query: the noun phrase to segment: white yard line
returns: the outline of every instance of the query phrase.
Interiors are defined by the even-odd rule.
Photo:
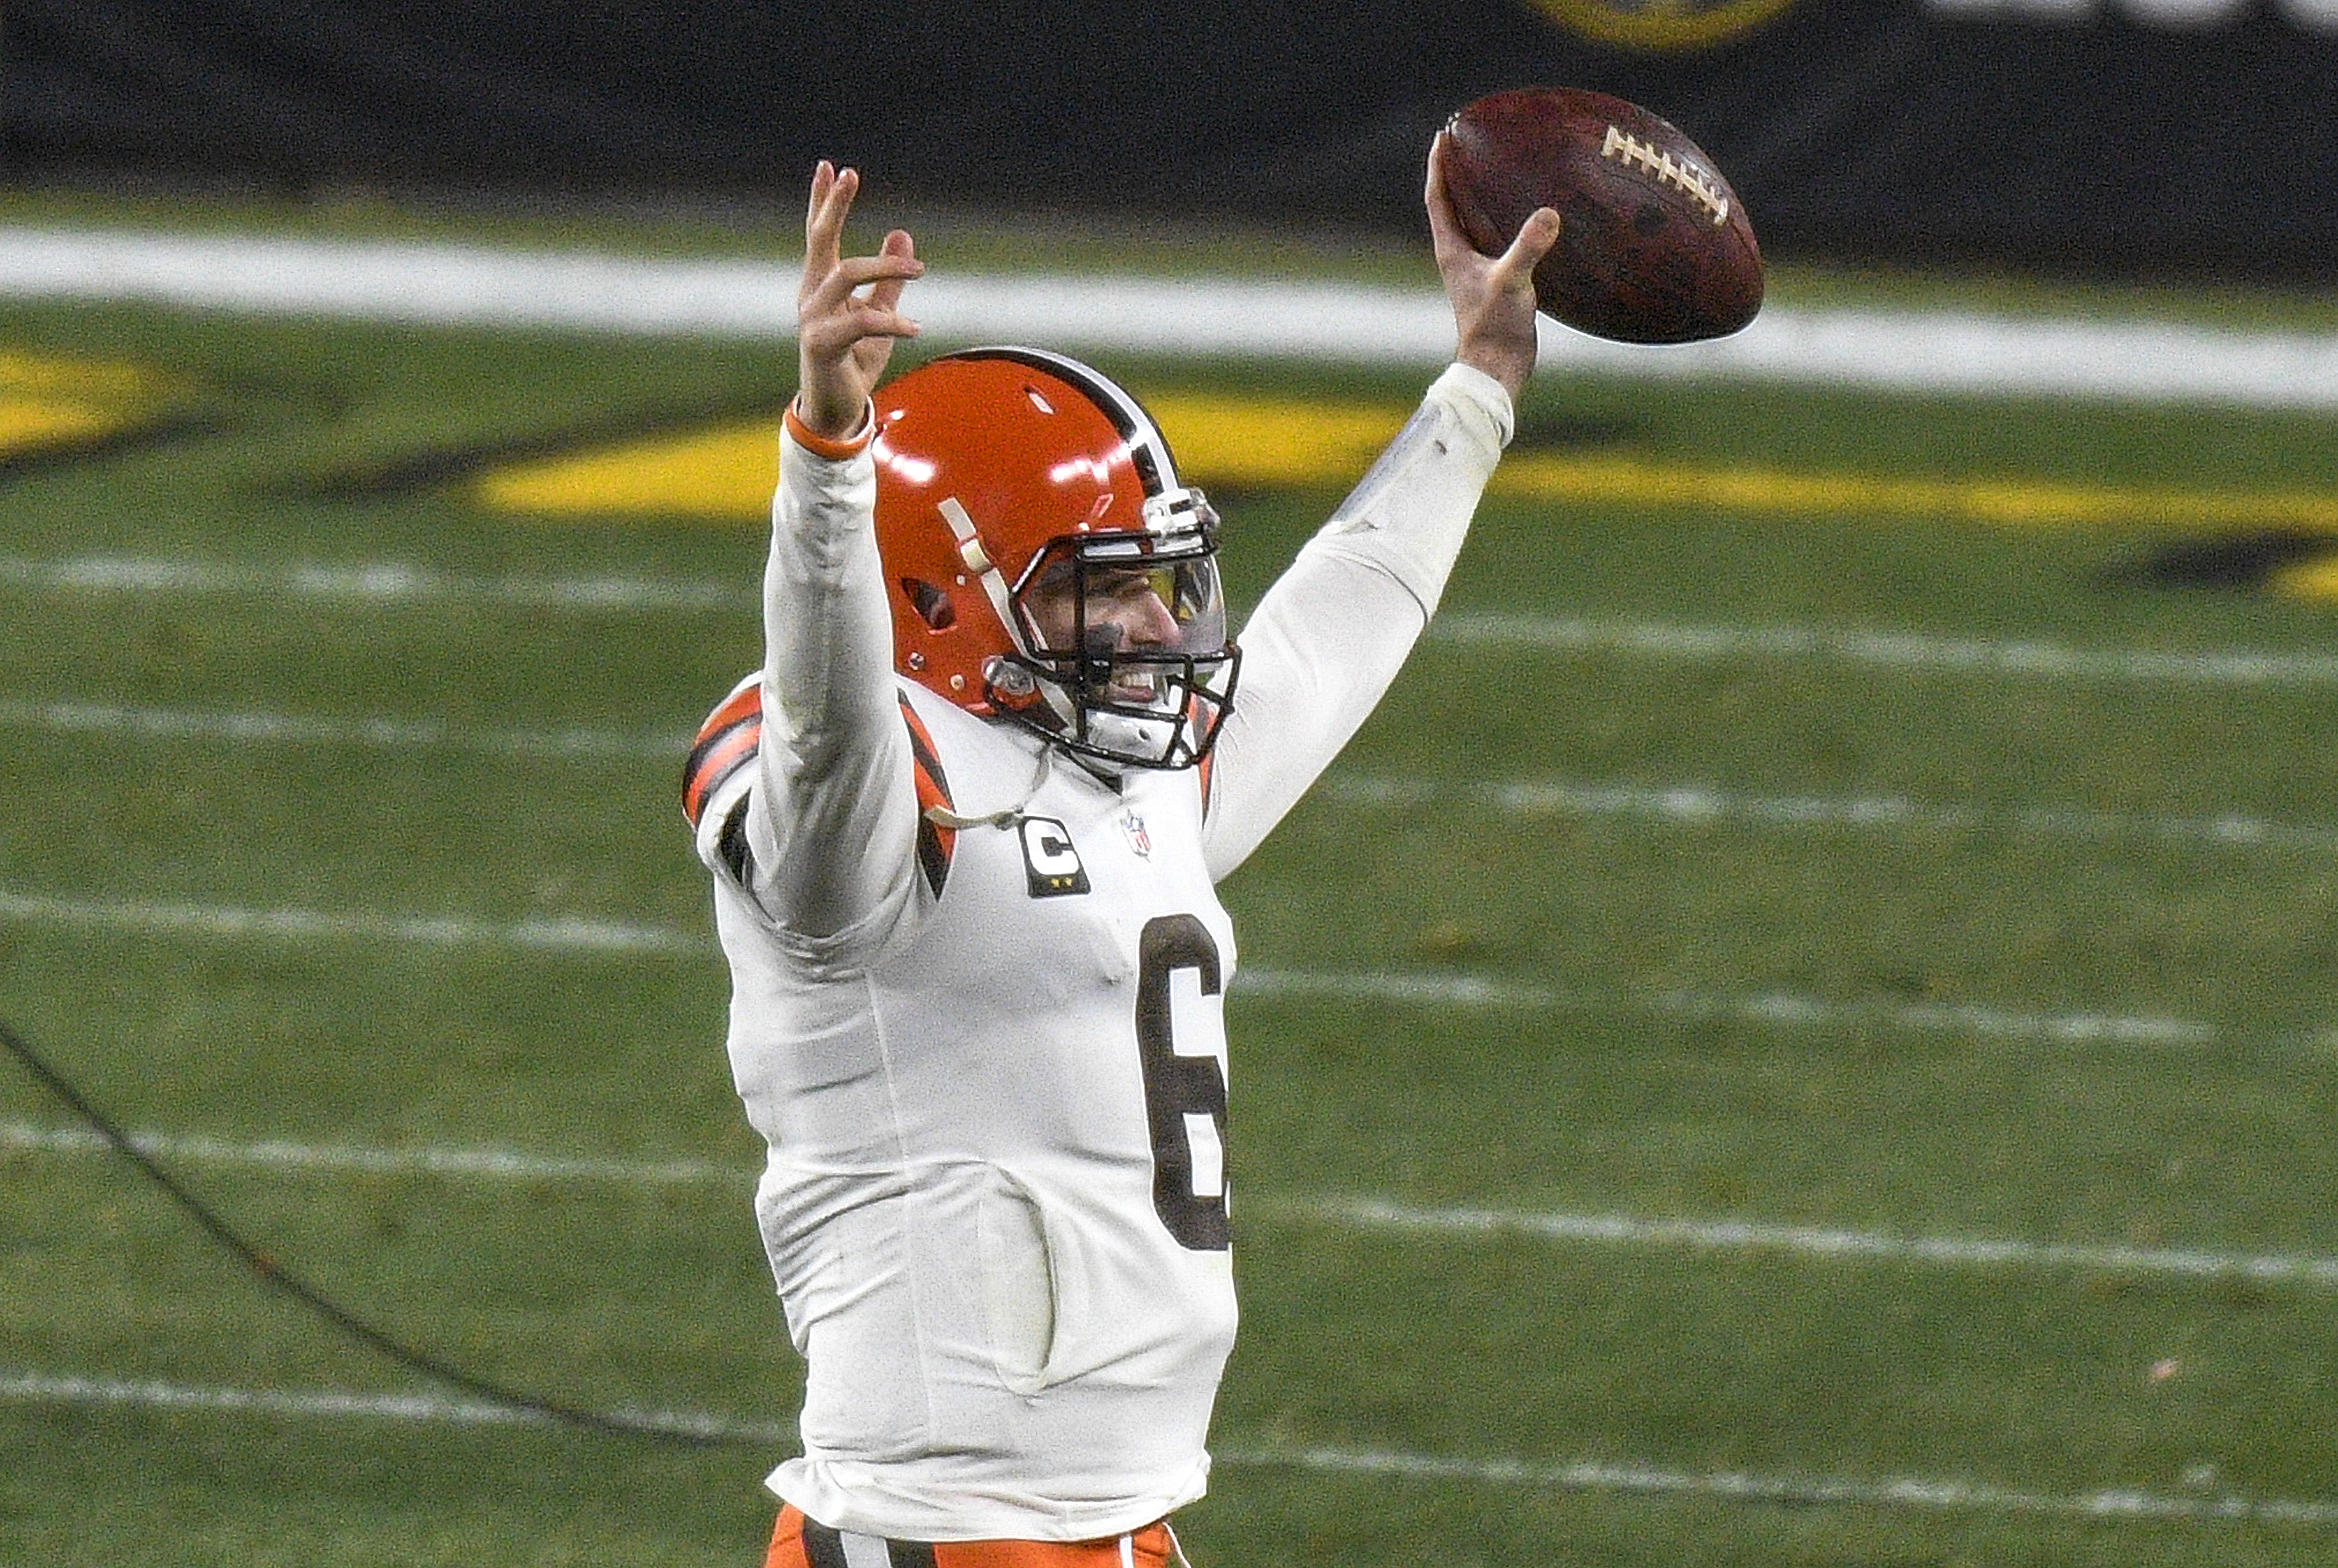
[[[332,563],[238,563],[103,554],[50,557],[0,553],[0,585],[55,594],[286,597],[345,604],[435,606],[450,604],[613,614],[734,612],[752,614],[760,603],[756,584],[598,577],[491,577],[441,571],[397,561]]]
[[[1564,991],[1470,975],[1433,972],[1367,974],[1245,968],[1236,972],[1233,991],[1239,996],[1478,1008],[1536,1012],[1644,1013],[1690,1021],[1723,1021],[1774,1029],[1885,1028],[1909,1032],[2062,1046],[2101,1045],[2198,1049],[2216,1043],[2221,1033],[2214,1024],[2160,1015],[2019,1012],[1967,1003],[1834,1001],[1786,991],[1725,993],[1683,991],[1635,993]]]
[[[547,1156],[493,1148],[393,1147],[307,1143],[280,1139],[243,1141],[205,1136],[140,1131],[129,1134],[134,1148],[158,1160],[174,1163],[238,1166],[305,1173],[396,1176],[418,1175],[549,1182],[589,1182],[644,1187],[720,1185],[752,1188],[756,1178],[752,1168],[698,1160],[637,1161],[606,1158]],[[0,1149],[67,1156],[110,1154],[113,1145],[91,1129],[0,1119]]]
[[[2188,1496],[2120,1486],[2078,1494],[2054,1494],[1972,1481],[1901,1476],[1878,1480],[1692,1471],[1645,1465],[1590,1463],[1556,1466],[1523,1460],[1453,1458],[1328,1446],[1295,1446],[1219,1452],[1221,1463],[1415,1480],[1450,1480],[1554,1490],[1683,1496],[1791,1505],[1875,1506],[1941,1512],[2038,1514],[2107,1520],[2250,1522],[2324,1526],[2338,1524],[2338,1502],[2259,1499],[2207,1490]]]
[[[2016,1012],[1974,1004],[1824,1000],[1789,992],[1573,992],[1463,974],[1321,972],[1261,968],[1238,971],[1233,987],[1237,996],[1478,1007],[1545,1012],[1644,1013],[1697,1021],[1726,1021],[1774,1029],[1875,1028],[2058,1046],[2202,1047],[2217,1042],[2221,1032],[2210,1023],[2156,1015]],[[70,897],[0,890],[0,922],[296,942],[337,939],[609,956],[713,957],[718,950],[712,933],[578,917],[498,920]]]
[[[337,939],[612,955],[709,956],[715,951],[712,935],[575,916],[500,921],[457,916],[402,916],[364,912],[323,912],[296,908],[264,908],[153,901],[86,899],[0,890],[0,922],[179,934],[212,938],[304,942]]]
[[[593,251],[538,252],[455,243],[0,225],[0,297],[149,301],[180,307],[399,321],[778,339],[793,333],[791,260],[650,259]],[[1654,350],[1602,342],[1544,321],[1541,355],[1547,369],[1659,378],[1730,378],[1905,391],[2099,397],[2307,409],[2338,408],[2338,336],[2316,332],[2231,330],[2142,319],[2058,319],[1771,304],[1746,331],[1715,342]],[[913,308],[931,341],[1033,340],[1073,350],[1434,366],[1452,352],[1450,310],[1432,286],[1425,251],[1420,288],[1245,279],[938,273],[915,284]]]
[[[1519,1239],[1633,1249],[1784,1255],[1832,1261],[1906,1264],[1951,1268],[2119,1274],[2338,1287],[2338,1257],[2298,1253],[2260,1253],[1901,1234],[1739,1219],[1710,1220],[1473,1206],[1423,1206],[1372,1197],[1253,1194],[1249,1204],[1265,1213],[1366,1229],[1479,1240]],[[640,1187],[708,1186],[749,1190],[757,1178],[753,1168],[699,1160],[634,1161],[599,1157],[564,1157],[486,1148],[311,1144],[280,1139],[242,1141],[209,1136],[139,1131],[131,1135],[137,1149],[166,1163],[239,1167],[293,1174],[384,1176]],[[87,1129],[0,1119],[0,1151],[74,1159],[104,1156],[112,1146]]]
[[[1333,773],[1315,786],[1314,797],[1347,808],[1403,811],[1462,804],[1514,816],[1626,816],[1693,825],[1739,822],[1766,828],[1943,833],[1981,830],[2097,840],[2127,840],[2209,847],[2323,853],[2338,847],[2338,827],[2280,823],[2231,811],[2190,818],[2046,806],[1995,810],[1919,802],[1903,796],[1759,795],[1695,784],[1653,786],[1554,781],[1469,782]],[[204,742],[348,746],[398,752],[450,751],[553,758],[659,760],[679,764],[692,739],[683,732],[614,731],[586,726],[517,730],[462,727],[437,718],[319,717],[260,709],[188,710],[104,702],[0,698],[0,728]]]
[[[1750,626],[1447,610],[1429,626],[1428,641],[1456,649],[1521,650],[1684,662],[1831,662],[1906,672],[2048,682],[2319,687],[2338,685],[2338,654],[2240,649],[2178,650],[2078,647],[2029,639],[2009,640],[1788,623]],[[0,554],[0,585],[49,593],[271,596],[428,607],[452,603],[609,614],[722,612],[753,615],[758,602],[753,585],[610,577],[490,577],[438,572],[396,562],[271,566],[105,555],[49,558]]]
[[[1942,833],[1979,830],[2104,841],[2137,841],[2201,847],[2325,853],[2338,848],[2338,827],[2281,823],[2233,812],[2189,817],[2040,806],[1997,810],[1920,802],[1903,796],[1763,795],[1739,793],[1700,784],[1651,786],[1542,781],[1453,783],[1422,778],[1333,773],[1314,786],[1314,796],[1350,808],[1402,811],[1464,804],[1512,816],[1626,816],[1688,825],[1744,823],[1765,828]]]
[[[678,768],[692,742],[687,733],[618,732],[579,725],[546,730],[473,729],[433,718],[326,718],[262,710],[184,710],[101,702],[43,701],[0,697],[0,728],[37,729],[58,733],[246,744],[319,745],[403,752],[445,750],[536,757],[664,759]]]
[[[1561,1464],[1512,1458],[1446,1456],[1332,1445],[1237,1444],[1218,1448],[1214,1457],[1223,1465],[1563,1491],[1695,1497],[1762,1504],[1882,1507],[1930,1512],[2040,1514],[2114,1521],[2251,1523],[2306,1526],[2338,1525],[2338,1502],[2256,1498],[2210,1490],[2183,1495],[2126,1486],[2061,1494],[1970,1480],[1901,1476],[1878,1479],[1692,1470],[1635,1464],[1593,1463]],[[18,1371],[0,1373],[0,1403],[123,1407],[325,1420],[368,1419],[469,1427],[555,1425],[554,1418],[536,1412],[424,1393],[371,1394],[326,1390],[256,1389]],[[793,1451],[795,1435],[782,1425],[689,1411],[624,1412],[624,1415],[684,1433]]]
[[[1428,641],[1459,648],[1513,649],[1688,662],[1832,662],[1901,672],[2077,683],[2324,687],[2338,684],[2338,656],[2319,653],[2244,650],[2197,651],[2075,647],[2030,640],[2003,640],[1793,624],[1743,626],[1448,611],[1429,624]]]
[[[2286,1254],[2239,1254],[2203,1250],[1901,1235],[1748,1221],[1712,1221],[1461,1207],[1424,1208],[1367,1198],[1313,1198],[1289,1206],[1305,1214],[1366,1228],[1483,1238],[1508,1237],[1650,1249],[1681,1249],[1733,1253],[1778,1253],[1830,1260],[2231,1279],[2327,1287],[2338,1287],[2338,1257]]]
[[[425,1393],[396,1394],[258,1389],[181,1385],[161,1381],[0,1373],[0,1403],[106,1405],[250,1415],[333,1418],[358,1417],[467,1426],[497,1425],[562,1426],[559,1418],[540,1410]],[[704,1413],[624,1409],[608,1414],[684,1435],[792,1447],[795,1433],[776,1424],[746,1422]]]

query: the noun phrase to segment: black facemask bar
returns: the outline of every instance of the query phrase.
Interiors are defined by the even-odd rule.
[[[1177,528],[1142,535],[1121,533],[1059,540],[1035,560],[1013,598],[1028,656],[1017,661],[1063,697],[1014,714],[1074,753],[1126,765],[1175,769],[1194,765],[1208,754],[1230,709],[1241,656],[1226,637],[1224,606],[1214,561],[1216,518],[1196,491],[1176,497]]]

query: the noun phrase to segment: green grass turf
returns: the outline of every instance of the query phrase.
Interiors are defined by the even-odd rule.
[[[1444,790],[1403,808],[1311,800],[1224,890],[1254,970],[1479,977],[1571,998],[1562,1008],[1238,996],[1233,1137],[1247,1321],[1218,1422],[1227,1462],[1184,1530],[1201,1563],[2293,1564],[2328,1561],[2338,1528],[2293,1521],[2095,1519],[2009,1508],[1773,1504],[1704,1494],[1331,1474],[1289,1462],[1300,1449],[1872,1483],[1904,1475],[2065,1499],[2123,1486],[2158,1495],[2338,1501],[2328,1423],[2338,1289],[2049,1266],[1820,1260],[1794,1254],[1370,1231],[1326,1217],[1332,1197],[2240,1254],[2335,1255],[2338,892],[2328,850],[2024,831],[2032,806],[2338,827],[2328,690],[1911,673],[1815,660],[1681,659],[1429,644],[1339,768]],[[0,1010],[132,1126],[227,1139],[753,1164],[720,1052],[724,985],[710,955],[586,956],[348,938],[240,938],[0,922]],[[252,566],[392,561],[476,578],[603,576],[752,588],[755,532],[668,519],[541,523],[482,512],[448,488],[337,495],[323,478],[782,397],[786,366],[759,346],[231,321],[130,308],[0,308],[0,346],[143,360],[184,375],[209,425],[162,444],[0,476],[0,556],[54,559],[108,554]],[[704,928],[705,891],[678,823],[671,756],[518,759],[482,750],[165,739],[14,725],[0,740],[0,892],[64,899]],[[759,1558],[771,1451],[694,1449],[522,1427],[0,1401],[0,1563],[737,1564]],[[599,1405],[672,1406],[783,1424],[799,1385],[740,1186],[285,1172],[193,1162],[189,1179],[291,1266],[401,1335],[491,1376]],[[603,611],[247,594],[0,587],[0,699],[445,721],[451,730],[683,734],[757,653],[747,609]],[[2336,611],[2293,601],[2107,586],[2156,540],[2143,531],[1995,531],[1920,519],[1558,508],[1492,501],[1447,600],[1458,611],[1902,630],[2104,648],[2323,650]],[[1650,458],[1873,472],[2327,490],[2338,478],[2330,423],[2307,418],[1580,381],[1535,390],[1528,439],[1595,429]],[[0,1372],[272,1390],[406,1391],[415,1384],[246,1277],[125,1170],[89,1156],[0,1151]],[[1895,794],[1976,812],[1965,826],[1852,827],[1494,811],[1469,785],[1550,780],[1816,795]],[[2187,1044],[1993,1037],[1906,1022],[1930,1005],[2184,1020],[2211,1032]],[[1236,597],[1253,598],[1336,497],[1228,494]],[[1410,397],[1418,378],[1126,362],[1132,384]],[[1677,991],[1726,1000],[1783,991],[1848,1010],[1800,1025],[1665,1011]],[[29,1080],[0,1074],[0,1119],[65,1124]]]

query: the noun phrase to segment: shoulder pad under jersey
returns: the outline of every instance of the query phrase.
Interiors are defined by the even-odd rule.
[[[761,674],[745,677],[702,723],[683,770],[683,810],[695,834],[701,858],[744,886],[752,881],[752,859],[745,831],[745,808],[752,788],[761,734]],[[956,830],[925,814],[932,807],[949,813],[954,802],[931,734],[904,695],[899,700],[910,743],[918,821],[918,847],[919,868],[935,897],[941,893],[955,850]]]

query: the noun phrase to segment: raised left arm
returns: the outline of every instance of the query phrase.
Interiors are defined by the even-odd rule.
[[[1203,841],[1213,875],[1221,878],[1241,863],[1320,775],[1380,701],[1438,603],[1481,493],[1513,431],[1513,402],[1535,364],[1536,327],[1532,271],[1557,239],[1559,215],[1547,208],[1534,213],[1501,258],[1485,258],[1462,239],[1442,184],[1443,135],[1431,148],[1425,197],[1439,272],[1458,324],[1456,358],[1396,439],[1266,596],[1240,636],[1245,660],[1234,709],[1221,735]]]

